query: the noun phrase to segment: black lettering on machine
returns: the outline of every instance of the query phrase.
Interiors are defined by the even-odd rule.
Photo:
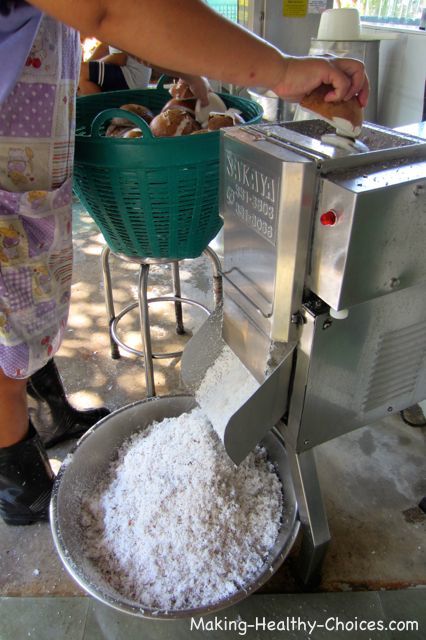
[[[275,246],[276,240],[276,232],[280,177],[272,175],[245,158],[239,156],[230,150],[226,150],[225,165],[224,195],[227,210],[235,215],[250,228]]]

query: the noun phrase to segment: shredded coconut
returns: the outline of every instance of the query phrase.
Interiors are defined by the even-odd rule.
[[[63,469],[69,465],[72,462],[73,458],[73,453],[68,453],[62,462],[61,467]]]
[[[87,552],[104,576],[118,592],[145,607],[169,611],[210,605],[248,586],[259,574],[279,532],[283,507],[282,487],[272,463],[268,461],[266,451],[259,447],[237,468],[228,457],[220,441],[201,409],[197,408],[191,412],[153,424],[133,436],[122,446],[107,478],[97,494],[83,500],[82,524],[85,530]]]
[[[195,394],[196,400],[209,419],[219,437],[223,440],[226,426],[230,418],[259,387],[258,382],[229,347],[226,344],[220,354],[206,372],[202,381]]]

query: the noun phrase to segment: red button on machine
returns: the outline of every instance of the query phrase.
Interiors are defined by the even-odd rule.
[[[336,214],[334,210],[329,210],[321,215],[320,220],[321,224],[325,226],[332,226],[336,223],[337,219],[337,218]]]

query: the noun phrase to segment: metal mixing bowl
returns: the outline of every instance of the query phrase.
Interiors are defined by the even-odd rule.
[[[261,587],[281,565],[294,543],[298,530],[297,507],[285,449],[278,433],[270,432],[262,443],[266,447],[270,459],[275,465],[283,486],[285,497],[281,527],[278,538],[258,576],[245,590],[240,590],[228,598],[202,608],[171,611],[163,611],[144,606],[143,602],[130,601],[111,586],[85,552],[83,531],[81,525],[81,503],[83,497],[93,494],[108,471],[108,467],[123,443],[130,435],[149,426],[154,421],[160,421],[167,417],[175,417],[192,409],[197,404],[192,396],[183,395],[152,398],[128,405],[107,416],[88,431],[80,440],[64,462],[55,481],[50,510],[51,527],[56,548],[68,572],[85,591],[107,605],[124,612],[138,616],[156,619],[170,619],[204,615],[233,605]]]

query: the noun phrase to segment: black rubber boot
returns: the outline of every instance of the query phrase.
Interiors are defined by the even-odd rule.
[[[48,520],[48,514],[51,491],[54,479],[54,474],[39,436],[30,421],[29,432],[25,440],[5,448],[0,448],[0,515],[7,525],[25,525],[44,520]]]
[[[27,384],[27,392],[32,398],[47,403],[51,413],[52,419],[50,423],[40,425],[36,424],[36,428],[45,447],[48,448],[68,439],[79,437],[98,421],[111,413],[107,408],[90,409],[81,411],[76,409],[68,402],[61,378],[53,358],[45,366],[30,377]]]

